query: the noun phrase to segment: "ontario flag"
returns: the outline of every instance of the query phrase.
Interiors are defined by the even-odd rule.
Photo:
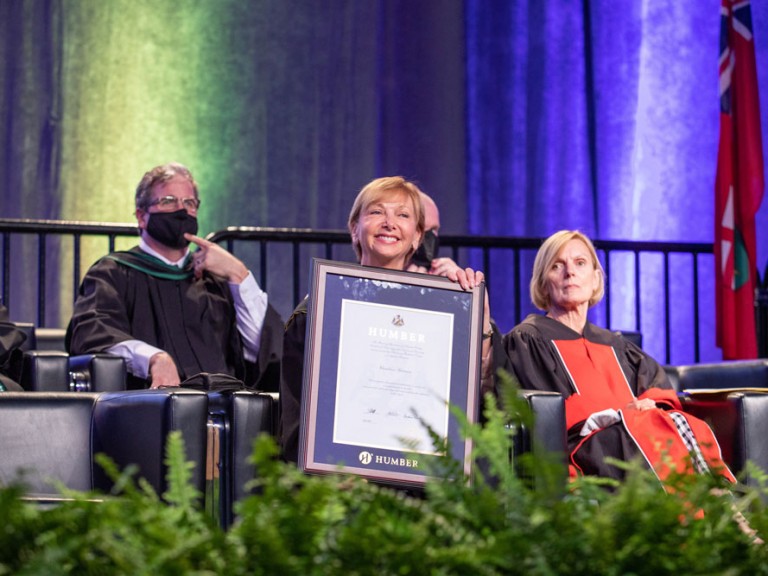
[[[755,320],[755,291],[757,287],[755,216],[762,200],[764,185],[764,176],[755,52],[750,5],[750,1],[722,0],[721,13],[719,73],[720,113],[720,135],[716,181],[714,250],[716,266],[717,345],[722,348],[723,359],[748,359],[757,357],[757,344]]]

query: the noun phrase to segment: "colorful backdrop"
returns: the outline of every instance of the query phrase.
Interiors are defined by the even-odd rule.
[[[562,227],[579,228],[598,239],[712,241],[718,125],[718,67],[720,0],[675,3],[644,0],[524,1],[462,0],[249,0],[1,0],[0,5],[0,217],[132,222],[132,192],[145,169],[174,159],[190,166],[202,189],[201,230],[206,232],[232,225],[344,228],[350,203],[364,182],[382,174],[401,174],[416,181],[441,204],[444,233],[544,236]],[[752,5],[765,143],[768,138],[768,4]],[[634,295],[630,270],[619,265],[612,272],[614,328],[634,325],[633,312],[617,305]],[[642,328],[650,352],[664,355],[652,280]],[[701,305],[707,320],[702,338],[703,358],[716,358],[713,297],[705,293]],[[758,216],[758,263],[762,272],[768,262],[767,201]],[[505,285],[498,284],[490,298],[503,329],[511,328],[505,308]],[[674,338],[691,338],[682,328]]]

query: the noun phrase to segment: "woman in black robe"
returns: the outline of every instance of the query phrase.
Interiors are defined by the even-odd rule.
[[[530,289],[533,302],[546,315],[531,315],[504,336],[502,344],[505,351],[504,368],[518,379],[522,388],[560,392],[566,399],[566,418],[571,475],[585,474],[622,479],[624,471],[606,461],[607,456],[625,461],[640,457],[662,482],[673,468],[700,472],[713,471],[735,481],[722,459],[715,437],[705,423],[685,413],[661,366],[638,347],[618,334],[598,327],[587,321],[587,310],[602,299],[604,291],[603,271],[592,242],[578,231],[560,231],[549,237],[536,255]]]
[[[418,247],[425,230],[425,218],[420,189],[414,184],[398,176],[378,178],[368,184],[361,190],[353,204],[348,221],[353,246],[360,264],[394,270],[405,270],[410,262],[411,256]],[[306,297],[296,308],[286,324],[281,367],[280,412],[278,427],[278,437],[284,459],[294,462],[298,462],[300,409],[302,394],[305,338],[308,301]],[[446,275],[449,279],[460,284],[463,289],[470,290],[485,279],[482,272],[454,267]],[[489,372],[490,340],[483,340],[483,351],[484,365]],[[484,327],[490,327],[490,316],[486,297]]]

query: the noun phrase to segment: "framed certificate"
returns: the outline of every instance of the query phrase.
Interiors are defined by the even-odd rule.
[[[422,485],[426,480],[425,463],[439,455],[428,430],[448,441],[452,457],[464,464],[465,473],[470,474],[471,442],[460,437],[459,426],[449,407],[458,406],[473,423],[478,417],[484,286],[465,292],[459,285],[441,277],[314,259],[312,263],[300,429],[299,466],[307,473],[341,472],[359,475],[377,481],[397,485]]]

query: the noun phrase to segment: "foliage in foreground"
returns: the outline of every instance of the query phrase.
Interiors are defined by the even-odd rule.
[[[169,441],[170,489],[161,499],[145,484],[132,482],[129,473],[121,475],[106,461],[119,487],[96,504],[88,499],[94,494],[65,493],[71,500],[45,510],[23,500],[19,486],[0,489],[0,574],[135,574],[394,575],[416,574],[455,575],[523,574],[528,575],[711,574],[768,574],[768,545],[756,545],[733,521],[734,509],[742,510],[759,534],[768,534],[768,515],[762,500],[767,492],[741,487],[723,497],[718,479],[699,476],[677,478],[674,495],[665,494],[652,474],[631,465],[626,483],[608,486],[594,479],[581,479],[564,487],[562,462],[540,457],[522,461],[522,468],[508,465],[513,432],[500,412],[491,406],[485,427],[465,424],[465,434],[475,441],[475,455],[485,473],[466,483],[457,464],[445,458],[433,472],[447,480],[429,482],[424,496],[384,488],[355,478],[336,476],[310,477],[277,460],[275,444],[268,437],[257,440],[254,457],[259,473],[254,495],[238,504],[239,520],[226,534],[206,516],[189,481],[189,468],[179,436]],[[531,417],[512,391],[505,398],[506,411],[515,413],[518,426]]]

